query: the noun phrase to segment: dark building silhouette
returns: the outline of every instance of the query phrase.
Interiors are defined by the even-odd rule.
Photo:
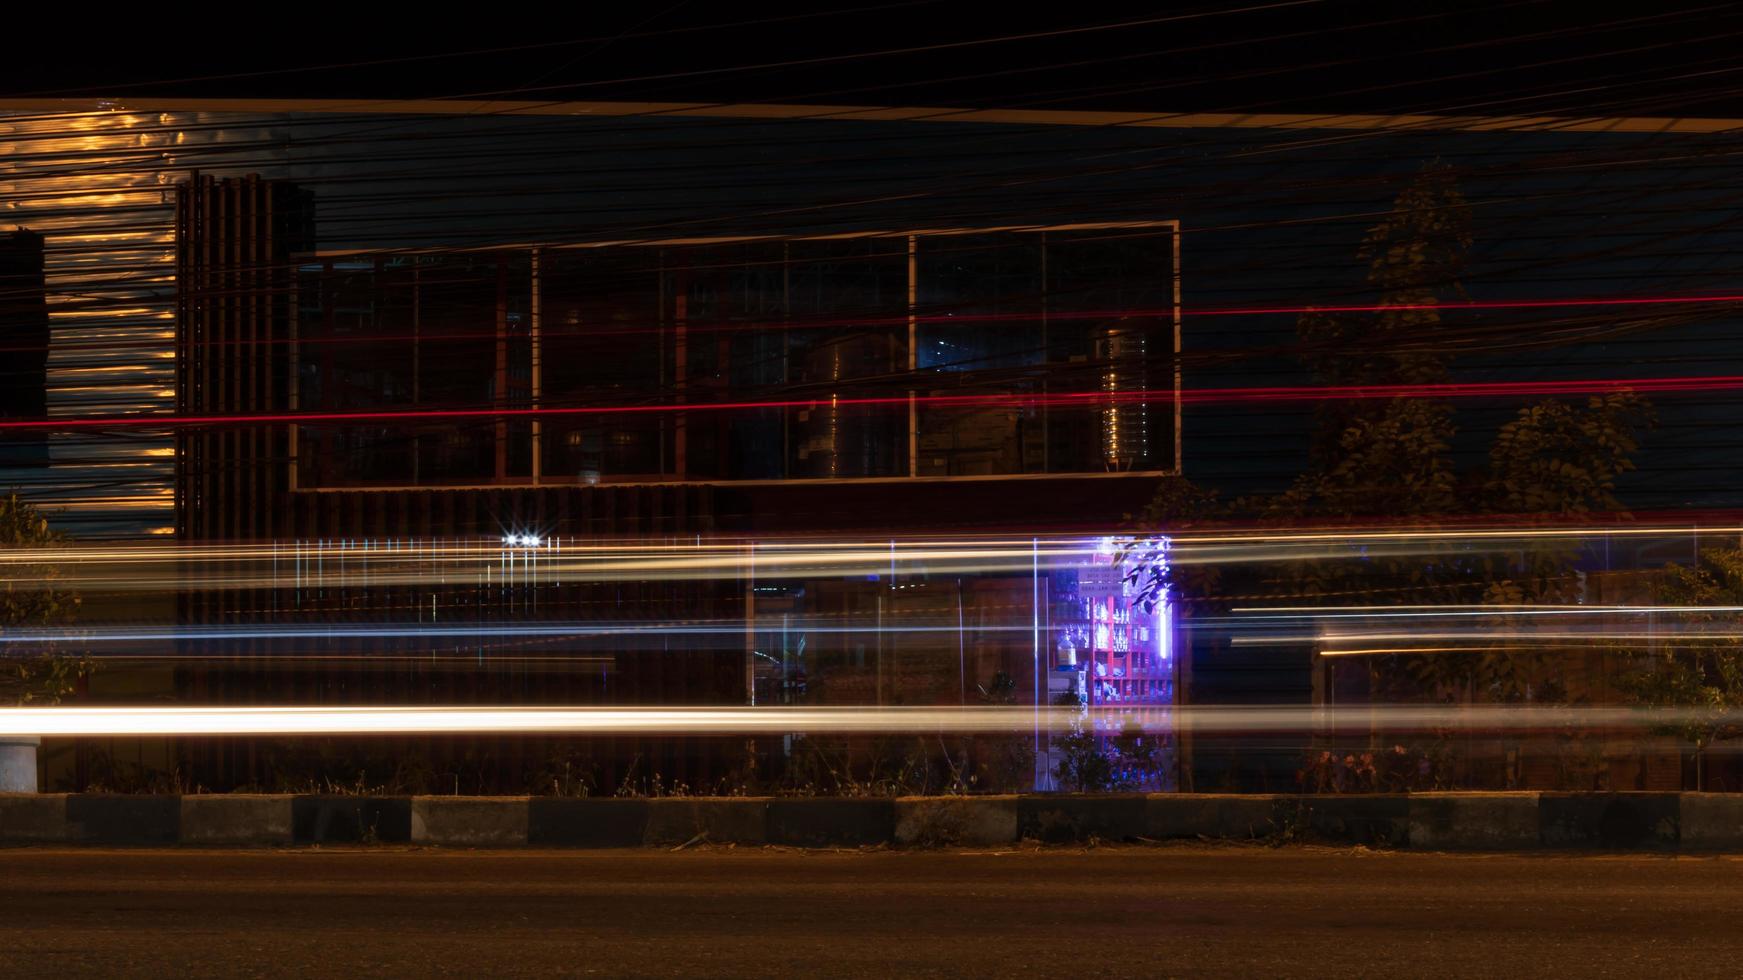
[[[177,188],[175,216],[177,301],[177,412],[182,415],[225,416],[282,412],[292,404],[291,385],[281,348],[290,341],[291,254],[313,246],[312,198],[292,184],[249,177],[220,179],[197,173]],[[177,534],[189,540],[261,539],[282,533],[282,504],[290,458],[284,426],[230,425],[177,431]]]
[[[490,549],[506,535],[654,541],[947,533],[1037,527],[1106,531],[1143,506],[1160,475],[1178,468],[1176,226],[1151,222],[619,242],[599,245],[324,253],[312,250],[310,197],[284,182],[196,176],[177,190],[178,406],[183,414],[218,419],[282,412],[343,418],[299,424],[228,421],[183,431],[178,449],[177,526],[183,541],[275,542],[284,549],[282,587],[190,595],[183,618],[205,624],[386,621],[871,622],[886,614],[998,625],[1020,608],[1023,629],[952,635],[933,644],[824,631],[792,652],[742,626],[735,635],[657,631],[642,639],[561,638],[539,641],[540,667],[526,667],[526,641],[448,642],[415,635],[347,642],[344,664],[269,640],[227,643],[228,659],[178,667],[178,696],[204,703],[533,704],[954,703],[998,673],[1020,678],[1018,700],[1046,700],[1078,660],[1067,651],[1035,650],[1030,624],[1040,603],[1084,635],[1149,632],[1114,609],[1120,585],[1068,574],[1040,589],[1031,573],[947,578],[897,590],[894,578],[752,585],[749,577],[522,585],[510,580],[333,588],[341,553],[450,545]],[[605,783],[639,771],[702,787],[746,766],[743,740],[616,739],[593,755]],[[535,739],[481,739],[370,743],[452,774],[482,755],[494,760],[477,791],[521,791],[550,755]],[[261,784],[271,764],[252,740],[187,741],[181,759],[191,779],[212,787]],[[1128,697],[1172,702],[1173,664],[1122,651],[1117,686]]]
[[[0,358],[0,418],[39,419],[47,415],[47,376],[49,324],[45,290],[44,241],[42,235],[20,228],[0,235],[0,346],[5,352]],[[13,431],[0,436],[0,467],[46,467],[49,463],[47,432]]]

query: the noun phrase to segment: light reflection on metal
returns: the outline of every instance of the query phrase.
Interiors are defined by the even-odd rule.
[[[173,319],[173,228],[167,190],[188,169],[182,155],[209,152],[215,144],[253,144],[264,130],[263,117],[219,127],[210,113],[103,111],[90,112],[40,111],[0,113],[0,202],[4,202],[5,224],[25,226],[46,237],[45,267],[51,331],[48,390],[50,418],[102,413],[128,417],[173,412],[173,355],[167,326]],[[52,481],[22,487],[30,499],[80,520],[85,530],[138,529],[164,523],[172,507],[168,434],[147,429],[127,440],[94,440],[57,434],[51,437]],[[139,464],[122,487],[108,469],[118,463]],[[258,166],[258,160],[237,159],[238,166]]]

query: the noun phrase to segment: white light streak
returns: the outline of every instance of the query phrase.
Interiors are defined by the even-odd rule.
[[[656,734],[723,735],[779,734],[1028,733],[1034,724],[1051,734],[1069,733],[1086,718],[1083,709],[1018,707],[571,707],[65,707],[0,709],[0,737],[27,736],[68,737],[123,736],[478,734]],[[1322,732],[1335,729],[1398,734],[1411,730],[1564,731],[1570,726],[1645,731],[1681,722],[1743,724],[1743,712],[1601,706],[1555,707],[1474,704],[1462,705],[1293,706],[1122,708],[1091,709],[1096,720],[1169,730],[1178,724],[1198,734]]]
[[[507,624],[468,622],[421,624],[332,623],[278,626],[63,628],[0,632],[0,645],[97,645],[114,643],[246,640],[354,640],[384,638],[469,638],[502,639],[551,637],[694,636],[725,635],[741,643],[747,627],[744,619],[705,623],[626,623],[570,622]],[[962,627],[954,619],[932,623],[887,624],[821,623],[798,619],[789,623],[790,629],[827,634],[906,634],[957,633]],[[1016,623],[1010,625],[984,624],[973,628],[980,633],[1031,633],[1030,624]]]

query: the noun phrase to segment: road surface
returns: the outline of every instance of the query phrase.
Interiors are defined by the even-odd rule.
[[[1255,976],[1273,977],[1484,976],[1734,977],[1743,971],[1743,858],[1480,856],[1196,846],[1013,851],[807,852],[761,849],[585,852],[301,849],[278,851],[8,850],[0,853],[0,976],[549,976],[1076,977]]]

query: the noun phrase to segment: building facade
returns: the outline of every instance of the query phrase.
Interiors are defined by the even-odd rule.
[[[967,570],[922,542],[1036,529],[1104,533],[1140,508],[1180,459],[1178,226],[1169,221],[1024,225],[334,253],[310,250],[311,196],[284,181],[196,176],[178,187],[179,414],[209,420],[179,436],[176,527],[183,541],[273,547],[273,578],[264,588],[195,590],[184,600],[184,621],[249,628],[418,624],[418,628],[322,653],[276,640],[232,640],[223,659],[177,670],[181,697],[215,702],[771,704],[1046,704],[1066,697],[1145,708],[1172,705],[1178,688],[1167,610],[1139,610],[1097,539]],[[593,744],[588,750],[607,782],[650,771],[694,785],[787,766],[794,746],[668,738]],[[646,546],[742,549],[748,560],[723,573],[601,580],[549,571],[553,550]],[[847,542],[862,552],[868,536],[888,543],[888,572],[768,575],[795,542]],[[509,791],[553,749],[543,741],[489,739],[439,745],[429,765],[442,772],[481,752],[499,757],[488,791]],[[259,785],[269,765],[253,742],[213,740],[184,746],[184,765],[207,785]],[[1048,784],[1055,769],[1047,739],[1031,732],[1021,774],[1003,773],[1006,789]],[[334,573],[346,562],[402,565],[415,586]],[[536,652],[503,621],[546,623]],[[1158,787],[1176,779],[1171,762],[1146,777]],[[550,623],[574,623],[574,633],[551,639]]]
[[[1302,308],[1371,300],[1360,243],[1406,182],[1433,160],[1452,168],[1477,220],[1461,283],[1478,306],[1445,314],[1461,380],[1535,381],[1639,374],[1637,351],[1694,373],[1734,374],[1734,305],[1719,301],[1736,275],[1736,204],[1719,191],[1737,124],[1719,120],[1216,116],[746,106],[144,103],[126,111],[71,114],[117,147],[165,144],[131,169],[106,160],[138,221],[160,221],[175,257],[176,384],[148,386],[183,414],[211,420],[178,437],[173,529],[187,542],[249,542],[332,556],[357,548],[502,546],[506,539],[767,543],[825,536],[886,543],[968,531],[1007,537],[1109,533],[1144,506],[1161,474],[1179,471],[1230,494],[1275,492],[1301,469],[1313,405],[1208,397],[1216,392],[1309,384],[1294,346]],[[1092,658],[1017,637],[1015,618],[1052,625],[1067,613],[1036,596],[1074,596],[1085,633],[1121,622],[1061,567],[956,582],[921,611],[935,619],[990,609],[983,662],[969,640],[940,642],[930,697],[970,700],[999,673],[1014,674],[1023,699],[1046,700],[1045,668]],[[1735,506],[1721,398],[1662,398],[1660,426],[1617,491],[1636,511]],[[680,669],[623,659],[562,699],[615,699],[635,670],[637,699],[759,702],[799,687],[797,672],[760,676],[778,641],[740,639]],[[700,607],[712,618],[876,616],[922,592],[860,577],[785,595],[738,578],[646,591],[644,623]],[[1312,649],[1233,645],[1195,632],[1189,693],[1194,702],[1311,702],[1316,684]],[[409,592],[376,609],[367,591],[286,594],[274,586],[258,596],[202,599],[190,622],[243,622],[295,610],[340,621],[417,616],[431,598]],[[411,668],[373,680],[287,661],[298,697],[519,699],[561,689],[548,679],[509,690],[455,676],[454,694]],[[806,669],[805,696],[903,697],[871,640],[840,640],[857,679]],[[185,669],[181,695],[243,699],[278,696],[254,659],[219,672],[210,662]],[[540,602],[551,617],[599,616],[626,598],[592,584],[596,598]],[[487,588],[448,583],[435,609],[488,606]],[[102,236],[87,228],[90,269],[106,261]],[[156,318],[164,293],[127,301]],[[174,189],[194,165],[219,176]]]

